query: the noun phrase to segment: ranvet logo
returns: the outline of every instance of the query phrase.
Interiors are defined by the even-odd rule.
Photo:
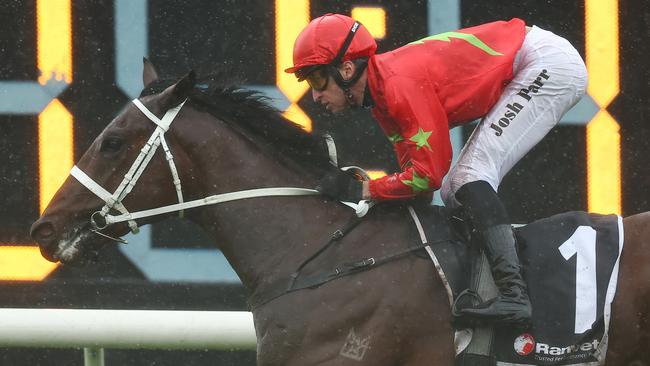
[[[530,354],[535,348],[535,340],[533,336],[527,333],[525,333],[515,338],[514,343],[514,349],[517,354],[521,356],[526,356]]]

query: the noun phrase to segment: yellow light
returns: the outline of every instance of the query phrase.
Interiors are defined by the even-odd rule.
[[[285,113],[285,117],[300,125],[307,131],[311,132],[312,128],[312,124],[311,120],[301,109],[297,104],[299,100],[309,88],[306,82],[298,82],[295,76],[284,72],[285,69],[293,65],[293,60],[292,55],[294,42],[300,32],[309,22],[310,17],[309,12],[309,0],[275,0],[276,59],[276,84],[287,98],[291,104]]]
[[[49,202],[58,189],[67,177],[73,164],[73,125],[72,116],[58,99],[54,99],[39,116],[39,123],[38,134],[39,142],[39,174],[40,196],[40,212],[42,213]]]
[[[33,281],[38,281],[42,280],[58,266],[58,264],[46,261],[41,255],[38,247],[25,245],[23,246],[13,246],[17,243],[12,243],[12,246],[7,246],[0,244],[0,280]]]
[[[385,38],[386,32],[386,11],[381,7],[354,7],[351,13],[351,17],[364,25],[375,39],[381,39]]]
[[[589,211],[601,213],[615,213],[620,214],[621,208],[621,201],[620,192],[621,188],[620,175],[620,144],[619,125],[605,110],[601,110],[591,121],[587,130],[588,150],[587,148],[588,160],[588,193]]]
[[[619,66],[618,5],[617,0],[585,0],[585,26],[586,60],[589,77],[588,92],[601,109],[587,126],[587,181],[588,211],[606,214],[612,213],[621,214],[620,143],[620,135],[618,122],[606,111],[607,107],[618,94],[620,90],[619,79]]]
[[[617,0],[588,0],[585,2],[586,22],[585,33],[587,66],[589,73],[589,82],[588,91],[596,103],[602,108],[606,108],[619,93],[619,47],[618,24],[618,5]]]
[[[38,79],[39,83],[44,84],[50,79],[63,80],[68,84],[72,82],[71,29],[71,21],[70,0],[37,0],[37,49],[38,67],[41,74]]]
[[[311,132],[311,121],[308,115],[296,104],[292,103],[284,112],[284,116],[293,122],[299,125],[310,132]],[[309,126],[309,129],[306,127]]]
[[[373,179],[377,179],[382,177],[386,175],[386,172],[381,170],[367,170],[366,172],[372,180]]]
[[[38,136],[39,140],[39,174],[40,212],[42,212],[53,195],[68,175],[73,162],[72,117],[58,99],[54,99],[39,116]],[[37,64],[40,71],[38,82],[44,85],[51,79],[72,83],[72,48],[71,9],[70,0],[38,0],[36,5],[37,11]],[[29,244],[8,243],[0,245],[0,280],[41,281],[59,265],[49,262],[42,257],[38,248]]]

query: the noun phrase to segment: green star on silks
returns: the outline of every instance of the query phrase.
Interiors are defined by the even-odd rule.
[[[430,150],[428,151],[432,151],[432,149],[428,142],[428,139],[432,132],[426,132],[421,128],[419,128],[418,132],[413,136],[408,139],[418,144],[417,145],[416,150],[418,150],[424,146],[425,146]]]
[[[395,144],[401,141],[404,141],[404,138],[400,135],[398,133],[394,133],[390,135],[389,134],[388,138],[391,143]]]
[[[401,180],[402,183],[406,185],[411,187],[414,192],[420,192],[428,190],[429,186],[429,181],[428,177],[419,177],[416,172],[417,171],[413,170],[413,175],[411,180]]]

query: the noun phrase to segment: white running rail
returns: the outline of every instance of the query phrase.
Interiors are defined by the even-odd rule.
[[[0,347],[84,348],[85,366],[104,366],[104,348],[141,349],[181,349],[254,350],[256,346],[256,339],[251,312],[235,311],[186,311],[63,309],[27,309],[5,308],[0,310]]]

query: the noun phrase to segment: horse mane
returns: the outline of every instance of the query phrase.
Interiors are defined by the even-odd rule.
[[[188,98],[188,102],[195,108],[209,113],[230,126],[241,135],[263,150],[271,154],[288,167],[313,174],[319,176],[332,167],[324,138],[306,131],[296,124],[286,118],[274,107],[269,103],[269,99],[259,92],[241,87],[241,82],[230,77],[220,74],[212,74],[198,80]],[[160,93],[178,80],[174,79],[163,79],[154,82],[146,87],[141,93],[139,97]]]

